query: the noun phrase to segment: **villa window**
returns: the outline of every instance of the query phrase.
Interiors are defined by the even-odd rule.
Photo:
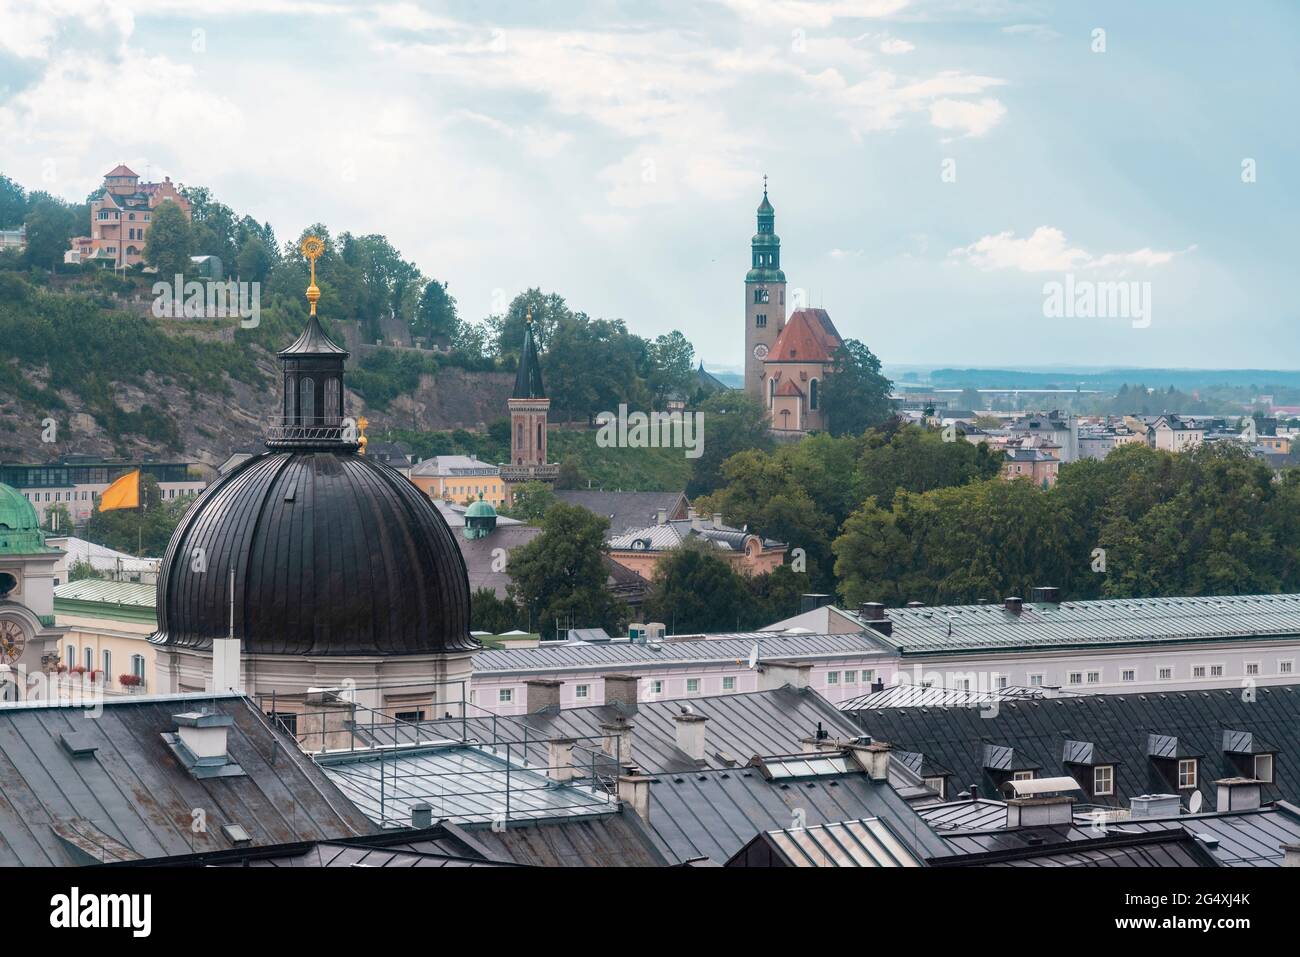
[[[1178,761],[1178,789],[1189,789],[1197,787],[1197,763],[1196,759],[1183,759]]]
[[[1114,767],[1110,765],[1094,767],[1093,796],[1109,796],[1114,794]]]
[[[513,689],[505,688],[499,690],[498,697],[499,703],[511,703],[513,700]]]

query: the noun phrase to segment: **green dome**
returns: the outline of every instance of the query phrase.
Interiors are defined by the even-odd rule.
[[[497,514],[493,506],[489,503],[483,500],[480,492],[480,498],[467,507],[465,514],[465,518],[485,518],[490,517],[495,518]]]
[[[38,517],[34,507],[20,492],[8,485],[0,484],[0,554],[22,554],[46,551],[44,535],[40,530]]]

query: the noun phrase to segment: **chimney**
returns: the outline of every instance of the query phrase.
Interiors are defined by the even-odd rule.
[[[545,679],[530,679],[525,681],[525,691],[526,713],[533,714],[549,709],[560,710],[560,694],[561,682],[557,680]]]
[[[1181,812],[1181,805],[1179,796],[1170,794],[1144,794],[1130,798],[1130,818],[1136,819],[1177,817]]]
[[[1059,588],[1051,586],[1036,586],[1031,590],[1032,600],[1036,603],[1060,603]]]
[[[432,817],[432,808],[426,803],[418,803],[411,806],[410,813],[411,827],[417,829],[426,829],[432,826],[433,822]]]
[[[1300,867],[1300,843],[1290,843],[1280,845],[1283,855],[1282,866],[1287,867]]]
[[[891,744],[873,741],[869,743],[852,743],[847,746],[848,753],[861,770],[867,773],[872,781],[883,782],[888,780]]]
[[[235,723],[232,715],[219,712],[194,711],[173,715],[177,730],[173,733],[164,733],[162,737],[173,753],[194,778],[201,779],[217,777],[241,776],[245,773],[232,759],[228,752],[228,729]]]
[[[905,607],[912,608],[924,607],[924,603],[919,601],[908,601]]]
[[[619,800],[627,804],[641,819],[643,823],[649,824],[649,802],[651,777],[645,775],[631,774],[626,774],[619,777],[617,783],[617,795]]]
[[[969,791],[969,796],[971,801],[975,802],[979,801],[980,797],[979,786],[976,784],[971,784]]]
[[[552,739],[547,742],[547,750],[548,776],[558,783],[566,783],[574,777],[573,758],[573,750],[575,743],[575,739],[568,738]]]
[[[859,605],[859,616],[867,626],[884,635],[892,635],[892,621],[886,616],[884,604],[877,602],[867,602]]]
[[[656,522],[659,525],[663,525],[667,523],[668,519],[668,510],[665,508],[661,508],[657,509]]]
[[[1007,801],[1007,828],[1071,825],[1073,821],[1073,811],[1074,797],[1067,795],[1056,795],[1045,797],[1012,798]]]
[[[694,761],[703,763],[705,756],[705,729],[707,720],[707,716],[690,713],[681,713],[673,715],[676,727],[676,746]]]
[[[623,765],[627,765],[633,762],[632,737],[633,725],[624,718],[620,717],[613,721],[599,724],[602,734],[602,748],[603,752]]]
[[[616,704],[621,705],[629,710],[636,710],[638,703],[638,695],[639,679],[635,676],[627,674],[609,674],[604,676],[604,701],[606,705]]]
[[[1022,609],[1023,601],[1021,598],[1012,596],[1005,598],[1004,605],[1005,609],[1012,614],[1019,615]]]
[[[352,749],[355,745],[354,731],[355,725],[355,703],[344,697],[338,689],[310,688],[304,699],[304,709],[298,716],[295,735],[304,751],[317,752]]]
[[[723,516],[721,512],[714,512],[712,516],[713,525],[715,528],[719,528],[723,527]]]
[[[885,685],[883,678],[877,678],[871,686],[871,692],[876,693],[883,692]]]
[[[699,516],[696,509],[692,506],[688,506],[687,511],[687,519],[691,524],[692,528],[697,529],[701,528]]]
[[[1216,810],[1221,812],[1258,809],[1261,805],[1261,782],[1252,778],[1234,777],[1215,781],[1217,793]]]
[[[763,691],[775,690],[788,684],[797,689],[810,688],[812,667],[810,663],[794,661],[770,660],[761,663],[759,667],[758,690]]]
[[[212,689],[214,693],[233,691],[242,693],[243,687],[241,678],[240,639],[227,637],[212,639],[213,652]]]

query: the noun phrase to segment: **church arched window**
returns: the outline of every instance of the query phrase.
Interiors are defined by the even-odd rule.
[[[537,425],[537,438],[536,451],[540,454],[543,447],[544,435],[544,428],[543,424],[539,422]]]
[[[299,413],[301,422],[305,424],[315,417],[314,386],[314,380],[309,377],[301,379],[300,386]]]
[[[524,446],[524,424],[521,422],[516,425],[516,445],[517,449],[522,449]]]
[[[340,380],[334,376],[325,380],[324,387],[324,403],[323,414],[328,422],[335,423],[341,416]]]
[[[811,379],[809,392],[810,398],[810,410],[817,410],[819,407],[819,380],[815,379]]]

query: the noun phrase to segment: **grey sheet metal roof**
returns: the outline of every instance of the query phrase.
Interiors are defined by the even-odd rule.
[[[628,669],[644,666],[661,666],[667,663],[686,665],[725,662],[742,662],[748,659],[755,644],[759,644],[763,660],[780,659],[813,660],[888,654],[875,640],[862,634],[794,635],[750,632],[698,638],[635,644],[623,639],[597,644],[577,644],[565,642],[543,642],[539,647],[480,651],[474,658],[474,672],[481,674],[534,674],[559,671]]]
[[[650,786],[649,828],[666,857],[679,862],[705,857],[719,863],[728,861],[760,832],[872,817],[884,820],[901,842],[920,858],[945,854],[944,843],[889,784],[873,782],[866,774],[855,773],[797,781],[768,781],[756,767],[731,770],[715,770],[656,775]]]
[[[768,831],[754,839],[764,843],[771,852],[791,867],[920,867],[924,865],[907,843],[896,837],[887,824],[877,817]],[[737,857],[746,853],[742,848]]]
[[[453,743],[440,746],[396,747],[318,755],[317,762],[332,782],[377,825],[388,827],[409,826],[414,804],[429,804],[434,820],[449,820],[458,823],[502,821],[579,814],[615,808],[610,795],[579,786],[557,784],[542,773],[483,748]]]
[[[852,711],[867,709],[897,707],[975,707],[997,701],[1027,698],[1043,698],[1042,689],[1014,686],[1001,689],[984,691],[969,691],[909,684],[900,684],[843,701],[838,706],[841,710]]]
[[[614,813],[571,815],[552,819],[517,822],[503,828],[494,829],[485,825],[470,825],[468,832],[501,859],[524,865],[551,867],[589,866],[602,867],[663,866],[669,862],[656,847],[640,818],[626,806],[622,806]]]
[[[1058,603],[1024,602],[1020,615],[1008,611],[1001,605],[958,605],[887,609],[885,613],[892,623],[892,634],[883,639],[905,655],[1102,646],[1163,644],[1172,642],[1291,637],[1300,636],[1300,594],[1096,600]]]
[[[1190,835],[1162,832],[1150,834],[1146,840],[1137,839],[1115,843],[1113,839],[1102,839],[1098,844],[1090,846],[1069,846],[1038,854],[1022,854],[1010,855],[1003,859],[982,862],[983,866],[1002,867],[1136,867],[1173,868],[1214,866],[1214,859]]]
[[[280,856],[251,858],[247,860],[213,864],[209,866],[293,867],[485,867],[504,866],[496,862],[448,855],[431,851],[404,850],[322,842],[300,851],[292,851]]]
[[[916,752],[953,770],[950,786],[952,793],[976,784],[983,795],[994,796],[1008,773],[985,764],[985,744],[1012,748],[1048,776],[1075,773],[1090,791],[1091,771],[1063,762],[1066,741],[1086,741],[1115,762],[1114,794],[1089,796],[1090,802],[1111,807],[1126,807],[1133,796],[1152,793],[1181,793],[1185,805],[1191,792],[1177,789],[1175,756],[1198,756],[1198,783],[1205,807],[1215,806],[1215,779],[1241,776],[1253,758],[1224,751],[1224,730],[1255,733],[1278,748],[1273,782],[1262,785],[1263,800],[1300,800],[1300,698],[1300,685],[1257,687],[1251,700],[1244,700],[1241,688],[1196,691],[1088,696],[1002,702],[995,715],[965,708],[910,709],[892,708],[852,712],[863,731],[902,750]],[[1155,759],[1150,749],[1152,737],[1158,739]]]
[[[655,524],[660,509],[666,510],[669,519],[685,518],[687,501],[683,492],[652,492],[577,490],[557,490],[555,494],[557,498],[570,504],[584,507],[609,521],[606,539],[616,537],[631,528],[642,528]]]
[[[1197,836],[1221,865],[1239,867],[1262,867],[1281,866],[1284,854],[1281,848],[1283,844],[1300,842],[1300,808],[1290,802],[1280,801],[1275,804],[1254,810],[1182,816],[1163,820],[1128,820],[1113,826],[1128,831],[1149,831],[1174,823],[1182,827],[1188,834]]]
[[[985,830],[1005,826],[1008,814],[1006,802],[981,799],[977,800],[960,800],[918,807],[916,811],[938,832],[954,830]]]
[[[275,731],[251,702],[240,696],[183,695],[179,696],[106,699],[97,719],[80,707],[32,704],[0,706],[0,866],[53,866],[176,855],[232,848],[223,825],[240,825],[257,845],[336,839],[373,832],[375,828],[300,751],[293,740]],[[243,776],[196,779],[175,759],[161,735],[176,730],[173,716],[201,705],[234,718],[228,733],[228,752],[245,772]],[[65,733],[94,746],[94,752],[74,755],[61,742]],[[195,809],[203,810],[205,828],[196,832],[192,827]]]

